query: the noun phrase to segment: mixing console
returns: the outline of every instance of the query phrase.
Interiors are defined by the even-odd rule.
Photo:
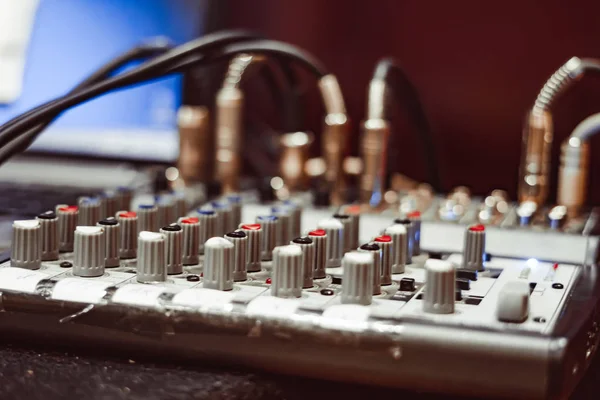
[[[295,200],[268,205],[244,203],[244,196],[230,195],[193,208],[179,194],[162,194],[148,201],[124,189],[93,197],[80,197],[76,205],[59,205],[33,219],[14,221],[11,258],[0,265],[0,287],[4,312],[0,328],[10,332],[25,324],[30,330],[68,340],[141,346],[204,359],[215,359],[272,371],[332,379],[476,395],[528,398],[562,398],[570,393],[598,346],[597,279],[592,265],[597,256],[598,238],[587,233],[595,225],[593,215],[564,222],[539,210],[522,210],[499,198],[473,199],[459,190],[445,198],[401,198],[400,211],[362,212],[360,207],[314,208]]]

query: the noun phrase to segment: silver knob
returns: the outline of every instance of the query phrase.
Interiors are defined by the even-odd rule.
[[[196,214],[199,221],[200,228],[199,243],[199,254],[205,254],[205,242],[212,237],[216,235],[217,229],[218,215],[214,210],[198,209]]]
[[[313,241],[315,248],[315,254],[313,268],[313,275],[314,279],[322,279],[326,277],[327,254],[327,234],[325,230],[321,229],[317,229],[309,232],[308,237]]]
[[[289,207],[283,206],[271,207],[271,213],[278,218],[277,226],[276,241],[276,246],[282,246],[286,245],[293,239],[292,232],[292,211]]]
[[[293,200],[286,200],[283,204],[290,210],[291,214],[291,221],[290,225],[291,237],[295,238],[300,236],[302,231],[301,228],[301,224],[303,208],[300,202]]]
[[[11,258],[11,267],[23,268],[34,270],[41,268],[42,252],[42,232],[39,220],[20,220],[13,222],[12,229]]]
[[[425,264],[426,274],[426,284],[423,302],[423,311],[436,314],[449,314],[454,312],[456,276],[456,271],[454,265],[450,262],[444,260],[428,259]]]
[[[137,271],[137,281],[142,283],[153,282],[162,282],[166,281],[166,242],[165,237],[162,233],[146,231],[141,231],[138,236],[138,248]]]
[[[468,227],[465,233],[464,249],[463,254],[463,263],[462,268],[473,271],[483,271],[484,267],[483,263],[485,254],[485,226],[480,224],[472,225]]]
[[[188,213],[188,205],[185,193],[181,192],[174,192],[173,195],[175,202],[175,219],[178,220],[181,218],[185,217]]]
[[[276,297],[285,298],[296,298],[301,297],[302,292],[303,280],[302,272],[303,266],[303,250],[298,246],[294,245],[278,246],[274,252],[273,267],[271,287],[271,295]]]
[[[138,233],[144,231],[155,232],[159,232],[158,215],[158,208],[153,204],[142,204],[138,206],[136,213],[138,220]]]
[[[420,247],[421,225],[421,213],[418,211],[412,211],[407,214],[407,218],[411,221],[413,227],[412,231],[413,235],[413,255],[420,255],[421,251]]]
[[[160,231],[165,237],[166,255],[166,266],[168,275],[174,275],[183,273],[182,252],[183,231],[181,226],[177,224],[171,224],[161,228]]]
[[[232,210],[232,219],[231,217],[232,226],[228,227],[228,231],[232,231],[241,223],[242,201],[242,197],[238,194],[230,194],[225,197],[230,206]]]
[[[96,226],[97,222],[101,220],[101,207],[102,205],[100,200],[96,198],[87,197],[83,197],[78,200],[79,215],[78,213],[78,226]]]
[[[183,250],[182,261],[183,265],[194,265],[199,263],[199,250],[200,226],[199,219],[195,217],[185,217],[179,219],[178,223],[182,227],[183,233]]]
[[[273,250],[276,245],[276,238],[278,223],[278,217],[272,215],[268,216],[258,216],[256,219],[256,223],[260,224],[262,229],[262,243],[261,258],[263,261],[267,261],[272,260],[273,255],[272,254]]]
[[[158,223],[159,227],[163,227],[175,222],[177,220],[176,211],[176,202],[174,196],[170,194],[163,194],[156,197],[156,203],[158,211]]]
[[[393,245],[391,236],[387,235],[381,235],[383,236],[375,237],[374,241],[381,249],[381,285],[392,285],[392,268],[394,263],[393,256],[394,256],[393,249]]]
[[[245,232],[248,238],[247,251],[247,266],[246,268],[247,272],[257,272],[261,270],[262,235],[263,232],[260,224],[240,224],[240,229]]]
[[[405,272],[405,267],[408,262],[409,256],[409,241],[407,229],[404,225],[399,224],[395,224],[385,229],[385,234],[391,237],[392,241],[393,262],[392,267],[392,273],[398,274]]]
[[[83,277],[96,277],[104,275],[105,263],[105,249],[106,245],[103,227],[93,226],[78,226],[74,233],[73,275]]]
[[[41,257],[42,261],[49,261],[58,260],[59,256],[58,227],[58,219],[54,211],[47,211],[37,216],[37,220],[39,221],[41,228]]]
[[[63,205],[58,207],[56,212],[58,217],[59,241],[59,250],[62,252],[73,252],[74,232],[77,225],[78,213],[78,206],[69,206]]]
[[[238,230],[233,232],[227,233],[224,237],[234,245],[233,270],[233,280],[237,282],[247,280],[247,250],[248,238],[245,232],[241,230]]]
[[[118,200],[118,208],[121,210],[130,210],[132,205],[131,206],[133,195],[133,190],[128,187],[118,187],[116,191],[117,196]]]
[[[325,231],[327,235],[326,248],[326,267],[340,267],[344,248],[344,228],[341,222],[335,218],[331,218],[320,221],[317,226]]]
[[[343,268],[341,303],[346,304],[351,304],[370,305],[372,301],[373,291],[373,281],[374,261],[372,253],[368,252],[358,252],[354,251],[345,254],[342,262]]]
[[[233,225],[233,216],[232,209],[228,202],[220,200],[222,201],[214,201],[209,204],[217,214],[216,232],[218,236],[222,236],[228,231],[227,228],[232,226],[235,230],[235,225]]]
[[[121,230],[119,245],[119,257],[122,259],[132,259],[137,257],[138,233],[138,218],[135,212],[126,211],[124,212],[117,213],[117,217]]]
[[[306,236],[304,237],[299,237],[293,240],[290,244],[299,246],[302,249],[303,253],[302,269],[303,283],[302,288],[309,288],[313,287],[314,266],[315,250],[315,245],[310,237]]]
[[[120,208],[121,203],[121,199],[117,191],[111,190],[107,190],[102,193],[100,197],[101,205],[101,213],[100,218],[106,218],[115,215]],[[96,220],[93,225],[97,222]]]
[[[333,219],[334,218],[341,222],[343,226],[343,240],[344,246],[343,251],[344,253],[352,250],[351,244],[353,240],[353,236],[352,221],[349,215],[338,213],[333,215]]]
[[[204,276],[203,287],[205,288],[226,291],[233,289],[233,271],[234,245],[226,239],[221,237],[214,237],[205,242]]]
[[[349,236],[351,241],[347,248],[351,249],[355,249],[359,246],[360,224],[360,206],[356,205],[345,206],[343,214],[350,216],[351,233]]]
[[[105,240],[105,261],[104,265],[106,268],[117,267],[120,265],[120,260],[119,251],[121,236],[121,227],[117,219],[113,217],[108,217],[98,222],[97,226],[103,228]]]
[[[394,221],[394,225],[395,224],[403,225],[406,229],[408,244],[408,249],[406,257],[406,264],[412,264],[412,257],[415,253],[414,252],[414,239],[415,235],[414,230],[415,228],[412,222],[407,218],[399,218]]]
[[[375,243],[369,243],[363,245],[359,247],[358,252],[366,252],[372,254],[373,258],[373,279],[372,294],[377,295],[381,294],[381,260],[382,256],[381,249],[379,245]]]

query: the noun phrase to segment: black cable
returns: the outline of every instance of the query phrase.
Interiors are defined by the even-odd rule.
[[[148,58],[164,52],[172,48],[172,44],[165,38],[158,38],[135,47],[131,49],[110,61],[97,70],[80,83],[69,92],[71,94],[101,81],[112,75],[119,69],[133,61]],[[4,161],[5,154],[12,154],[26,150],[36,136],[42,132],[58,115],[55,116],[27,131],[17,138],[14,139],[0,150],[0,164]],[[14,125],[15,123],[23,120],[35,112],[36,108],[16,117],[4,125],[6,127]]]
[[[50,116],[112,90],[124,87],[174,72],[179,72],[196,65],[203,59],[195,53],[206,51],[225,41],[237,37],[239,39],[240,33],[225,32],[215,34],[189,42],[149,61],[134,69],[81,90],[75,93],[45,104],[26,118],[6,128],[0,127],[0,146],[4,146],[12,139],[19,136],[22,131],[29,129],[42,122]],[[242,53],[256,53],[271,54],[299,62],[320,78],[329,72],[311,55],[291,45],[275,41],[259,40],[246,43],[236,43],[228,45],[211,58],[211,62],[226,58]]]
[[[401,67],[392,58],[386,58],[379,61],[375,69],[372,80],[379,79],[386,81],[393,90],[396,97],[396,101],[406,107],[415,129],[422,143],[429,182],[435,191],[441,191],[441,184],[440,173],[436,151],[430,124],[421,102],[417,89]]]

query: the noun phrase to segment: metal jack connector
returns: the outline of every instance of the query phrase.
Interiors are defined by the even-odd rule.
[[[561,146],[560,166],[559,170],[557,200],[558,204],[567,207],[569,214],[577,214],[585,204],[587,192],[587,179],[589,171],[589,143],[576,137],[569,137]]]
[[[290,192],[306,190],[308,177],[305,172],[305,165],[308,158],[308,151],[314,139],[314,134],[307,132],[295,132],[283,134],[280,140],[281,151],[279,171],[285,185]]]
[[[360,146],[361,155],[363,163],[363,168],[362,175],[360,179],[360,201],[364,204],[368,204],[372,207],[377,207],[383,199],[383,194],[386,189],[385,184],[387,161],[387,150],[390,131],[389,123],[383,119],[367,119],[362,126],[362,136]]]
[[[212,176],[213,154],[211,150],[212,139],[210,134],[209,125],[209,114],[206,107],[198,106],[190,106],[184,105],[178,111],[177,117],[179,136],[179,155],[177,166],[179,173],[179,177],[187,185],[201,182],[205,183],[211,180]]]
[[[235,192],[239,189],[239,180],[242,164],[241,150],[243,138],[242,135],[242,120],[244,96],[240,89],[231,87],[224,87],[218,93],[216,99],[216,149],[215,172],[217,180],[219,180],[222,186],[222,193],[225,194]]]

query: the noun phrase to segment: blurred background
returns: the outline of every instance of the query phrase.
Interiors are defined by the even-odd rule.
[[[478,195],[500,187],[515,195],[523,118],[546,79],[571,56],[592,57],[598,53],[595,39],[600,31],[596,21],[597,3],[590,1],[579,2],[577,7],[568,7],[557,1],[536,3],[509,1],[487,6],[473,0],[453,2],[375,0],[367,3],[360,2],[305,0],[218,0],[149,0],[142,3],[132,0],[82,1],[72,0],[29,0],[17,2],[3,0],[6,40],[23,41],[22,69],[11,67],[10,56],[19,57],[10,45],[0,46],[0,71],[8,71],[0,82],[8,97],[0,107],[0,122],[67,91],[100,64],[149,37],[166,36],[176,44],[222,28],[246,28],[263,33],[269,38],[291,42],[315,54],[338,76],[353,124],[351,150],[357,155],[358,123],[365,115],[366,88],[376,61],[386,55],[396,58],[416,85],[433,129],[444,189],[465,184]],[[103,97],[66,113],[31,147],[35,152],[60,151],[128,158],[144,158],[167,162],[177,158],[176,111],[180,103],[193,104],[211,103],[209,93],[220,85],[223,69],[190,73],[186,78],[175,77]],[[581,120],[597,110],[599,80],[591,74],[560,98],[554,108],[553,188],[555,184],[559,144]],[[427,178],[418,142],[407,121],[402,104],[397,104],[390,169],[420,180]],[[278,130],[276,110],[261,84],[249,79],[247,108],[252,117]],[[314,83],[308,75],[304,80],[306,127],[318,136],[321,129],[322,109]],[[600,199],[598,168],[600,161],[592,157],[590,202],[595,205]],[[18,15],[28,24],[16,24],[8,15]],[[154,140],[143,141],[150,130]],[[21,78],[23,87],[12,84]],[[29,6],[30,12],[16,10]]]

